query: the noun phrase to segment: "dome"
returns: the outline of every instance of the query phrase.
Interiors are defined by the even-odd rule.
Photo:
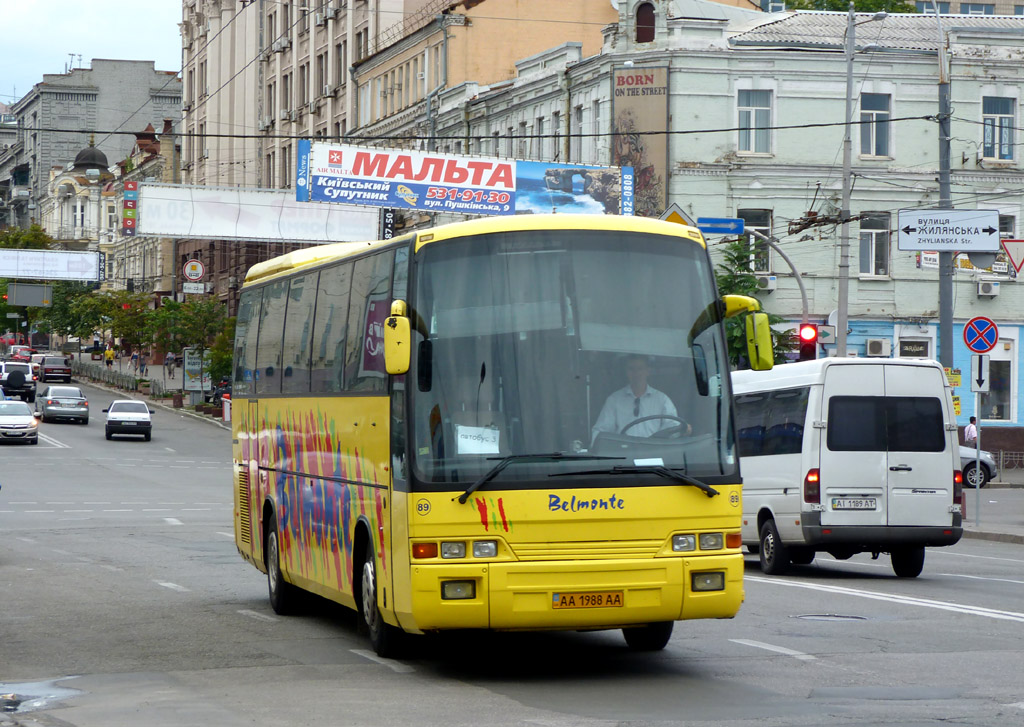
[[[79,169],[97,168],[106,171],[109,165],[105,154],[97,148],[93,146],[89,146],[82,150],[77,154],[73,164],[74,168]]]

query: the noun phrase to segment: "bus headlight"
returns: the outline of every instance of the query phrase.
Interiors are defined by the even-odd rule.
[[[678,552],[692,551],[696,549],[696,537],[692,534],[686,534],[682,535],[673,535],[672,544],[673,551]]]
[[[492,558],[497,556],[497,542],[492,540],[486,541],[473,541],[473,556],[476,558]]]
[[[441,583],[441,595],[443,600],[458,600],[471,599],[475,598],[475,582],[471,580],[469,581],[445,581]]]
[[[696,592],[721,591],[725,588],[725,572],[702,572],[692,574],[691,584],[692,590]]]
[[[450,559],[465,558],[466,554],[466,546],[465,542],[460,541],[456,542],[441,542],[441,557],[445,559]]]
[[[708,550],[723,549],[723,533],[703,533],[699,535],[699,544],[701,550]]]

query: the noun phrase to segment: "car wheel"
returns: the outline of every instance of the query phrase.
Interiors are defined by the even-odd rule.
[[[760,533],[760,563],[763,573],[771,575],[779,575],[785,573],[790,563],[789,555],[786,548],[782,543],[773,519],[769,519],[762,525]]]
[[[37,445],[38,443],[38,437],[32,438],[34,439],[29,440],[29,444],[32,445]]]
[[[377,587],[374,556],[372,552],[372,545],[368,544],[365,558],[362,566],[361,591],[361,598],[356,600],[372,646],[377,655],[386,658],[395,658],[401,649],[401,639],[403,632],[399,629],[386,623],[377,603]]]
[[[145,441],[151,441],[151,433],[147,433],[149,432],[145,433],[144,438]]]
[[[964,485],[973,488],[980,486],[984,488],[990,479],[987,468],[983,467],[979,471],[976,466],[976,462],[971,462],[964,467],[963,472],[963,479]]]
[[[89,421],[89,418],[87,417],[80,419],[81,424],[86,425],[88,425]]]
[[[265,551],[269,598],[273,611],[280,615],[287,615],[293,613],[296,607],[298,596],[297,589],[284,579],[280,566],[280,544],[276,518],[271,518],[267,534]]]
[[[36,399],[36,395],[37,394],[34,393],[30,394],[27,400],[30,403],[34,403]]]
[[[110,431],[106,431],[105,434],[105,436],[107,440],[111,440],[112,438],[112,434]]]
[[[812,563],[815,557],[815,551],[807,547],[794,547],[788,549],[790,560],[794,565],[808,565]]]
[[[624,628],[623,635],[628,646],[635,651],[657,651],[662,649],[667,645],[673,630],[674,622],[668,621],[648,624],[636,627]]]
[[[925,558],[925,550],[924,546],[915,546],[898,550],[894,550],[891,554],[891,561],[894,572],[898,577],[905,578],[913,578],[918,576],[922,571]]]

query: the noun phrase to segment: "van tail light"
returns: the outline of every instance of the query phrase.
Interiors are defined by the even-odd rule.
[[[958,470],[954,470],[953,475],[953,502],[959,504],[963,507],[965,504],[963,494],[963,478],[962,471]]]
[[[820,477],[818,468],[811,468],[807,473],[804,480],[803,497],[805,503],[812,504],[820,504]]]

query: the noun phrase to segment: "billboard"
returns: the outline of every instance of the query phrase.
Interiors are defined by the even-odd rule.
[[[664,133],[646,133],[670,128],[668,114],[669,67],[644,67],[640,68],[616,68],[612,75],[612,118],[614,141],[611,162],[616,165],[633,167],[635,182],[635,201],[636,215],[658,217],[666,210],[668,189],[668,135]]]
[[[7,291],[8,297],[7,304],[17,306],[42,307],[50,307],[53,296],[53,285],[10,282]]]
[[[0,277],[18,279],[99,281],[101,277],[100,253],[25,249],[0,249]]]
[[[483,215],[509,215],[519,213],[548,213],[633,214],[633,169],[465,156],[408,150],[357,147],[338,144],[299,140],[295,199],[300,202],[327,202],[377,206],[386,208]]]
[[[236,239],[254,241],[303,241],[329,243],[374,240],[378,238],[379,210],[375,207],[349,207],[342,209],[328,205],[316,206],[299,204],[288,190],[222,188],[144,183],[140,187],[136,234],[163,237],[214,239]]]

